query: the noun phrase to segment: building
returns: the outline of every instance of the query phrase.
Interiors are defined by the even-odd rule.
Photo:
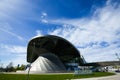
[[[29,41],[27,51],[27,62],[31,63],[31,67],[30,72],[38,73],[43,72],[63,72],[70,71],[74,70],[77,66],[81,64],[82,65],[84,61],[83,60],[80,55],[79,51],[68,41],[60,37],[52,35],[47,35],[45,36],[39,37],[33,38],[33,39]]]

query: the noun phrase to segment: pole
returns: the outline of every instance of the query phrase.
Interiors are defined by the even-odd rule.
[[[30,75],[31,63],[30,64],[28,71],[27,80],[30,80]],[[33,44],[33,49],[31,57],[31,61],[32,61],[33,53],[35,49],[35,41]]]

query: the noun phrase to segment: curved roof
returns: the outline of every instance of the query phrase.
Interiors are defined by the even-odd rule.
[[[30,62],[31,63],[35,61],[40,55],[40,54],[51,53],[52,53],[58,56],[62,62],[68,62],[73,59],[78,58],[80,58],[79,61],[81,63],[82,63],[80,59],[81,59],[80,56],[80,54],[78,50],[68,41],[63,38],[57,36],[51,35],[48,35],[40,37],[33,38],[33,39],[29,41],[27,51],[27,62]]]

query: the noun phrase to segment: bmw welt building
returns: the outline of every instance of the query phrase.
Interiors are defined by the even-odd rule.
[[[29,41],[27,49],[27,62],[31,63],[30,70],[30,72],[36,73],[40,73],[45,72],[43,73],[52,72],[62,72],[71,71],[75,69],[78,65],[83,64],[83,60],[80,55],[79,51],[68,41],[63,38],[57,36],[51,35],[47,35],[45,36],[39,37],[33,38],[33,39]]]

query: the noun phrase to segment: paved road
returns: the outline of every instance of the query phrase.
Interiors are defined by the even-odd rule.
[[[76,80],[120,80],[120,73],[117,73],[116,75],[104,77],[92,78],[80,79],[73,79]]]

